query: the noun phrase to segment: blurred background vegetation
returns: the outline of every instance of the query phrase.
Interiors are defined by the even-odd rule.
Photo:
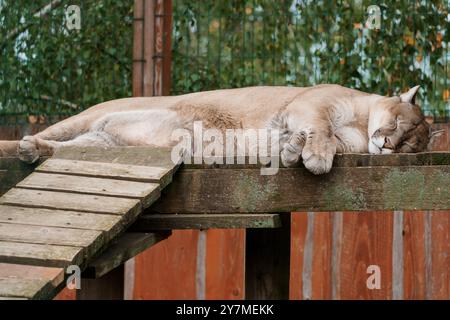
[[[306,86],[322,83],[336,83],[365,91],[383,94],[397,94],[416,84],[421,84],[420,101],[427,112],[439,116],[448,115],[450,94],[449,70],[450,18],[450,1],[420,0],[403,0],[378,3],[382,13],[380,30],[369,30],[364,26],[371,1],[253,0],[173,0],[173,28],[172,93],[176,94],[211,89],[261,85],[281,85]],[[47,122],[56,116],[72,114],[99,102],[131,95],[133,0],[119,0],[54,1],[59,4],[44,17],[36,17],[36,12],[51,1],[0,0],[0,114],[31,115],[43,116]],[[81,30],[67,30],[64,21],[64,7],[73,3],[81,7]]]

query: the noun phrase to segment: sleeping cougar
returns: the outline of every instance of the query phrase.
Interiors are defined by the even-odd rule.
[[[178,128],[191,128],[194,121],[202,121],[204,126],[221,130],[237,128],[248,129],[272,128],[280,130],[281,161],[287,167],[295,166],[302,158],[305,167],[315,174],[321,174],[330,171],[335,153],[347,152],[381,154],[396,152],[418,152],[426,150],[433,137],[437,136],[437,132],[432,132],[421,111],[414,101],[418,86],[397,97],[387,97],[375,94],[370,94],[336,85],[318,85],[311,87],[253,87],[202,92],[177,96],[128,98],[110,101],[96,105],[83,112],[58,123],[33,136],[26,136],[20,141],[0,141],[0,155],[7,156],[17,155],[24,161],[31,163],[36,161],[40,155],[53,153],[55,149],[65,146],[141,146],[145,145],[162,146],[172,146],[171,133]]]

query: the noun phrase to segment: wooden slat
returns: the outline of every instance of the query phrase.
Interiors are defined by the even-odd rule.
[[[280,218],[278,214],[216,214],[212,215],[208,214],[185,214],[181,215],[167,214],[146,214],[139,217],[137,221],[129,228],[132,230],[141,231],[183,229],[226,229],[249,228],[276,228],[281,226]]]
[[[404,212],[404,236],[403,240],[404,244],[403,249],[404,272],[403,270],[404,280],[404,293],[403,298],[407,300],[411,300],[426,299],[426,272],[425,227],[425,221],[426,215],[432,213],[426,212]]]
[[[450,300],[450,273],[449,275],[450,266],[450,212],[438,211],[435,212],[431,212],[430,225],[431,241],[428,254],[430,255],[430,264],[428,268],[427,298],[437,300]]]
[[[16,242],[0,241],[0,262],[34,265],[44,265],[50,267],[64,267],[72,264],[77,265],[81,265],[84,259],[83,252],[83,248],[79,247],[42,244],[26,243]]]
[[[60,192],[35,190],[27,189],[13,188],[0,198],[0,203],[5,204],[41,208],[69,210],[75,211],[101,213],[122,215],[132,213],[137,214],[140,209],[140,204],[139,200],[135,199],[80,194]]]
[[[76,229],[27,225],[21,225],[0,223],[0,241],[19,242],[40,244],[61,245],[80,247],[88,247],[92,246],[96,247],[105,240],[102,231]]]
[[[152,209],[159,213],[219,213],[264,212],[321,211],[341,211],[397,210],[446,209],[450,208],[450,166],[412,166],[410,167],[341,167],[333,168],[329,174],[316,176],[302,168],[282,169],[275,175],[263,176],[259,169],[181,169],[175,177],[173,182],[166,188],[164,196]]]
[[[290,289],[290,295],[289,299],[296,300],[303,299],[303,281],[304,259],[304,254],[307,232],[308,216],[306,212],[296,212],[291,214],[291,260]]]
[[[75,193],[91,194],[140,199],[144,208],[150,206],[159,196],[159,184],[155,183],[147,183],[131,181],[126,181],[102,178],[67,175],[59,174],[37,173],[33,173],[22,181],[17,184],[17,187],[29,189],[36,189],[50,191],[63,191]]]
[[[72,211],[43,209],[41,208],[34,208],[0,205],[0,223],[6,223],[21,224],[45,226],[95,230],[108,231],[121,222],[121,216],[115,215],[98,214]]]
[[[332,297],[332,275],[331,270],[332,262],[332,214],[324,212],[314,214],[313,237],[312,235],[313,243],[311,283],[311,299],[316,300],[330,300]]]
[[[167,238],[172,233],[168,232],[148,233],[136,233],[126,232],[108,246],[105,252],[91,262],[83,273],[83,277],[94,278],[99,278],[115,268],[121,265],[131,258],[157,243]]]
[[[135,146],[131,147],[114,147],[103,149],[105,148],[87,147],[66,147],[58,149],[52,157],[58,159],[78,160],[105,163],[110,163],[131,165],[161,167],[168,168],[174,170],[177,168],[171,158],[171,148],[156,147],[140,147]]]
[[[134,294],[133,299],[194,299],[196,295],[197,254],[199,231],[195,230],[175,230],[171,237],[141,254],[136,257],[135,264]]]
[[[60,268],[53,268],[21,265],[0,263],[0,296],[5,297],[30,298],[36,299],[41,298],[46,298],[52,291],[64,281],[64,269]]]
[[[208,300],[240,300],[244,299],[245,292],[244,287],[245,279],[245,240],[246,230],[242,229],[212,229],[207,231],[206,242],[206,259],[205,257],[206,272],[205,298]]]
[[[166,167],[144,166],[130,165],[115,163],[102,163],[90,161],[67,160],[63,159],[49,159],[34,170],[38,172],[55,173],[104,178],[119,179],[130,181],[147,182],[163,182],[162,180],[166,177],[170,177],[171,172],[171,168]],[[165,181],[163,185],[168,184]]]
[[[339,295],[340,299],[392,299],[392,258],[393,254],[392,250],[393,244],[393,212],[368,212],[360,213],[346,212],[343,214],[342,235],[342,244],[339,265],[339,274],[340,282]],[[374,265],[380,267],[381,277],[381,289],[371,289],[367,288],[367,280],[370,275],[367,272],[367,266]]]

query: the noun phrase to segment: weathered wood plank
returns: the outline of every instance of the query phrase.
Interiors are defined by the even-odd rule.
[[[332,296],[332,241],[333,231],[332,214],[324,212],[314,213],[313,236],[312,234],[313,243],[311,281],[311,299],[316,300],[330,300]]]
[[[446,300],[450,299],[450,273],[449,275],[450,266],[450,212],[436,211],[431,213],[429,230],[431,234],[431,240],[429,246],[429,252],[426,253],[430,256],[428,268],[427,283],[427,298],[437,300]]]
[[[181,169],[175,177],[173,182],[165,189],[164,196],[151,209],[159,213],[219,213],[264,212],[321,211],[341,211],[395,210],[450,209],[450,166],[442,166],[379,167],[335,168],[327,175],[316,176],[304,169],[280,169],[276,175],[268,176],[261,175],[259,169]]]
[[[426,236],[431,237],[431,235],[425,235],[425,220],[426,216],[430,212],[404,212],[403,241],[403,259],[404,263],[403,270],[404,279],[403,284],[403,298],[407,300],[417,300],[426,298],[426,261],[425,238]]]
[[[159,196],[159,184],[155,183],[145,183],[141,182],[117,180],[111,179],[58,174],[44,173],[33,173],[22,181],[18,183],[16,187],[30,189],[34,189],[50,191],[61,191],[86,194],[103,195],[117,197],[133,198],[141,200],[144,208],[150,206]]]
[[[91,195],[60,192],[36,190],[18,188],[14,188],[9,191],[0,198],[0,203],[5,204],[38,208],[57,209],[85,212],[112,214],[122,215],[132,213],[137,214],[140,210],[141,206],[139,200],[135,199]]]
[[[362,154],[352,153],[340,154],[336,154],[333,160],[333,168],[344,167],[363,167],[386,166],[398,167],[409,166],[436,165],[450,165],[450,152],[435,151],[433,152],[414,153],[402,154],[390,154],[382,155]],[[228,168],[239,169],[258,169],[264,166],[257,158],[257,163],[250,164],[249,157],[245,157],[243,164],[238,164],[237,157],[234,158],[231,164],[227,164],[226,158],[214,157],[217,163],[211,164],[207,164],[203,163],[199,164],[195,163],[193,158],[182,166],[186,169],[224,169]],[[279,164],[280,168],[284,168],[281,161],[277,156],[272,159]],[[304,168],[304,165],[300,162],[297,168]]]
[[[290,280],[290,288],[289,290],[290,294],[289,299],[294,300],[301,300],[303,297],[303,276],[302,276],[304,268],[304,254],[307,232],[308,216],[306,212],[293,212],[291,215],[291,263],[290,267],[291,271]]]
[[[210,300],[243,300],[245,293],[244,287],[245,281],[245,243],[246,229],[211,229],[206,231],[206,235],[205,280],[205,299]]]
[[[137,221],[130,227],[130,230],[141,231],[141,232],[153,230],[191,229],[227,229],[250,228],[276,228],[281,226],[280,218],[278,214],[216,214],[212,215],[208,214],[185,214],[181,215],[169,214],[146,214],[139,217]]]
[[[340,299],[392,299],[393,247],[393,212],[368,212],[360,213],[346,212],[343,214],[342,231],[342,241],[339,265],[339,274],[340,282],[339,295]],[[369,277],[374,271],[368,274],[367,269],[370,266],[378,267],[380,273],[381,285],[380,289],[369,289],[367,285],[367,281]],[[373,284],[373,280],[369,283]]]
[[[44,244],[25,243],[17,242],[0,241],[0,262],[33,265],[44,265],[50,267],[64,267],[71,264],[80,265],[83,261],[84,257],[84,253],[81,247],[63,246]]]
[[[99,244],[104,242],[104,237],[103,232],[94,230],[89,230],[65,228],[23,225],[0,223],[0,241],[5,241],[20,242],[40,244],[62,245],[78,247],[88,247],[92,246],[97,247]]]
[[[289,299],[290,263],[290,229],[290,213],[286,213],[281,216],[282,222],[282,228],[274,229],[252,229],[246,230],[246,248],[245,277],[245,298],[261,300],[270,299]]]
[[[57,150],[53,157],[59,159],[77,160],[97,162],[108,163],[114,163],[130,165],[147,166],[153,166],[174,169],[177,167],[171,159],[171,148],[156,147],[142,147],[134,146],[132,147],[115,147],[107,148],[85,147],[65,147]]]
[[[145,233],[136,233],[126,232],[120,236],[109,245],[105,252],[104,252],[98,257],[91,261],[86,269],[83,273],[83,277],[90,278],[97,278],[101,277],[124,263],[129,259],[135,256],[148,248],[170,236],[171,232]]]
[[[34,208],[0,205],[0,222],[5,223],[22,224],[55,227],[61,227],[93,230],[108,231],[121,222],[121,216],[115,215],[98,214],[72,211],[43,209],[41,208]]]
[[[36,172],[55,173],[82,176],[116,179],[141,182],[159,183],[163,189],[172,179],[172,168],[151,166],[142,166],[113,163],[102,163],[90,161],[83,161],[59,159],[49,159],[35,169]]]
[[[30,298],[34,299],[45,298],[59,285],[64,281],[64,269],[60,268],[53,268],[12,264],[0,263],[0,296],[5,297]]]

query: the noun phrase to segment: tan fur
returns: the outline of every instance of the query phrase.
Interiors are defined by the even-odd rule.
[[[336,152],[380,153],[399,152],[416,152],[425,150],[431,136],[427,125],[419,108],[415,106],[413,100],[418,88],[416,87],[400,97],[385,97],[335,85],[319,85],[312,87],[303,88],[293,87],[255,87],[210,91],[170,97],[129,98],[110,101],[95,106],[79,114],[56,124],[36,135],[24,137],[17,146],[17,153],[22,160],[29,162],[35,161],[44,153],[52,153],[56,149],[63,146],[93,146],[142,145],[170,146],[174,143],[171,139],[171,133],[177,128],[191,128],[194,121],[202,120],[205,128],[216,128],[222,131],[226,129],[239,128],[247,129],[274,128],[280,130],[281,160],[285,166],[295,166],[301,158],[306,167],[312,172],[318,174],[328,172],[331,168],[333,157]],[[17,142],[0,143],[0,149],[3,155],[14,155]]]

